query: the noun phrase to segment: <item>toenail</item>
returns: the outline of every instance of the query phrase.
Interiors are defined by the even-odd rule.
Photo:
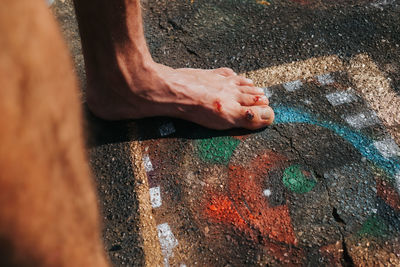
[[[246,119],[250,121],[254,119],[254,114],[251,110],[247,110],[246,113]]]
[[[267,108],[263,109],[263,110],[260,115],[263,120],[267,120],[271,118],[270,108]]]
[[[253,84],[253,81],[250,79],[246,78],[245,81],[248,83]]]

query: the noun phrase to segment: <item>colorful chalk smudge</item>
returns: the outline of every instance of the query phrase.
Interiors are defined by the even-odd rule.
[[[241,141],[231,137],[219,137],[198,141],[197,147],[201,158],[204,162],[224,165],[228,166],[229,172],[228,186],[229,190],[228,195],[212,192],[208,193],[213,197],[207,201],[206,216],[211,221],[223,223],[228,227],[233,227],[239,230],[256,243],[261,244],[270,249],[271,253],[279,260],[283,262],[288,256],[295,262],[300,262],[305,252],[299,247],[291,221],[288,204],[284,204],[276,206],[271,205],[263,192],[262,182],[273,169],[283,168],[282,183],[289,191],[295,194],[306,194],[312,190],[318,182],[312,171],[299,164],[293,164],[289,166],[285,166],[284,156],[268,151],[264,154],[256,157],[247,167],[230,165],[230,159]],[[400,163],[397,157],[391,158],[384,157],[374,145],[374,141],[359,131],[327,120],[321,119],[311,113],[295,108],[279,105],[273,107],[275,114],[275,124],[306,124],[324,128],[329,130],[350,144],[364,157],[378,169],[385,173],[391,184],[395,183],[395,175],[400,172]],[[384,237],[388,235],[388,226],[379,214],[373,214],[363,222],[360,229],[355,234],[359,236]],[[400,205],[394,199],[399,199],[398,194],[384,180],[377,184],[377,195],[396,211]],[[390,193],[394,196],[388,196],[386,192]]]
[[[302,194],[311,191],[316,184],[317,183],[312,172],[313,171],[308,171],[303,169],[301,165],[295,164],[297,165],[292,165],[285,169],[283,175],[282,180],[284,185],[293,192]]]
[[[351,144],[366,158],[385,171],[390,177],[394,177],[400,170],[400,164],[398,160],[394,158],[389,159],[384,157],[376,148],[373,141],[361,133],[344,126],[339,125],[328,121],[319,120],[315,117],[308,113],[297,109],[284,106],[275,106],[273,108],[275,112],[275,124],[298,123],[310,124],[328,129],[335,133]]]
[[[350,128],[349,127],[341,126],[335,123],[318,119],[309,113],[298,109],[284,106],[273,106],[275,113],[275,119],[274,124],[308,124],[325,128],[330,130],[354,146],[364,157],[372,162],[378,167],[384,170],[392,179],[400,170],[400,162],[395,158],[386,158],[378,151],[374,145],[374,141],[361,133]],[[210,139],[199,140],[198,147],[200,158],[207,162],[211,163],[228,164],[229,160],[240,141],[232,137],[218,137]]]
[[[215,137],[215,138],[200,140],[198,143],[198,149],[200,158],[204,161],[210,163],[215,163],[220,164],[227,165],[233,153],[240,142],[241,141],[232,137]]]

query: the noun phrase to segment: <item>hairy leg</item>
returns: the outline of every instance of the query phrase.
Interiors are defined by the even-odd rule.
[[[236,127],[255,129],[263,127],[272,123],[274,116],[272,109],[268,105],[268,100],[264,95],[262,89],[254,87],[252,81],[237,75],[231,69],[225,68],[213,70],[185,69],[174,69],[154,62],[148,50],[143,32],[141,13],[139,0],[91,0],[74,0],[81,34],[88,81],[87,100],[89,107],[97,116],[111,120],[137,118],[161,115],[177,117],[196,122],[204,126],[217,129],[224,129]]]
[[[5,0],[0,9],[0,177],[0,266],[106,266],[107,262],[101,242],[98,207],[84,149],[81,121],[81,114],[76,83],[68,53],[52,17],[43,0]]]

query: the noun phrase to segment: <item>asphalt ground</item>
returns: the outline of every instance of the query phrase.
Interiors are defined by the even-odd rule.
[[[145,18],[145,30],[151,52],[156,61],[175,67],[192,67],[211,68],[227,66],[251,78],[265,90],[276,113],[275,125],[255,132],[241,130],[212,131],[188,122],[169,118],[157,118],[119,122],[104,122],[87,113],[88,146],[93,172],[97,182],[104,223],[105,247],[114,266],[293,266],[400,266],[400,177],[400,95],[400,2],[391,0],[375,1],[257,1],[201,0],[189,1],[149,1],[142,1]],[[52,6],[71,49],[83,90],[82,98],[84,103],[84,79],[83,60],[71,2],[59,0]]]

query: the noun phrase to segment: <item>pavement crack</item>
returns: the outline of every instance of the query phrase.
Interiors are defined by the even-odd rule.
[[[343,266],[348,267],[354,267],[355,265],[353,260],[348,251],[348,250],[343,234],[342,237],[342,247],[343,251],[342,256],[342,262]]]
[[[346,224],[346,223],[340,216],[337,212],[337,208],[335,207],[333,207],[332,212],[332,216],[334,217],[335,221],[342,224]]]
[[[177,40],[186,50],[189,54],[196,56],[196,57],[201,58],[199,54],[193,49],[189,47],[188,46],[186,43],[179,38],[176,38],[176,42]]]
[[[168,19],[167,21],[173,28],[174,29],[180,31],[184,31],[183,27],[177,22],[173,19]]]
[[[343,252],[342,253],[341,262],[342,260],[342,266],[348,267],[352,267],[355,266],[354,262],[350,254],[349,253],[345,240],[344,228],[346,224],[346,223],[340,216],[337,211],[337,208],[331,204],[330,203],[332,203],[331,198],[330,192],[327,184],[324,182],[325,187],[328,195],[329,202],[329,204],[332,209],[332,215],[334,219],[338,224],[336,226],[340,234],[342,242],[341,243]],[[319,173],[315,173],[322,182],[323,178]]]
[[[305,158],[304,158],[302,153],[297,149],[294,143],[294,138],[285,134],[280,130],[276,127],[275,129],[278,134],[283,138],[286,139],[289,143],[290,149],[291,147],[293,151],[296,155],[299,158],[304,162],[306,162]]]
[[[196,57],[200,57],[198,53],[185,45],[183,42],[181,42],[184,46],[189,54],[195,55]]]
[[[277,133],[278,133],[281,138],[285,139],[289,142],[290,146],[294,151],[297,155],[298,157],[303,159],[300,152],[298,151],[294,145],[293,138],[293,137],[288,136],[282,132],[282,131],[277,128],[279,127],[276,127],[274,128]]]

